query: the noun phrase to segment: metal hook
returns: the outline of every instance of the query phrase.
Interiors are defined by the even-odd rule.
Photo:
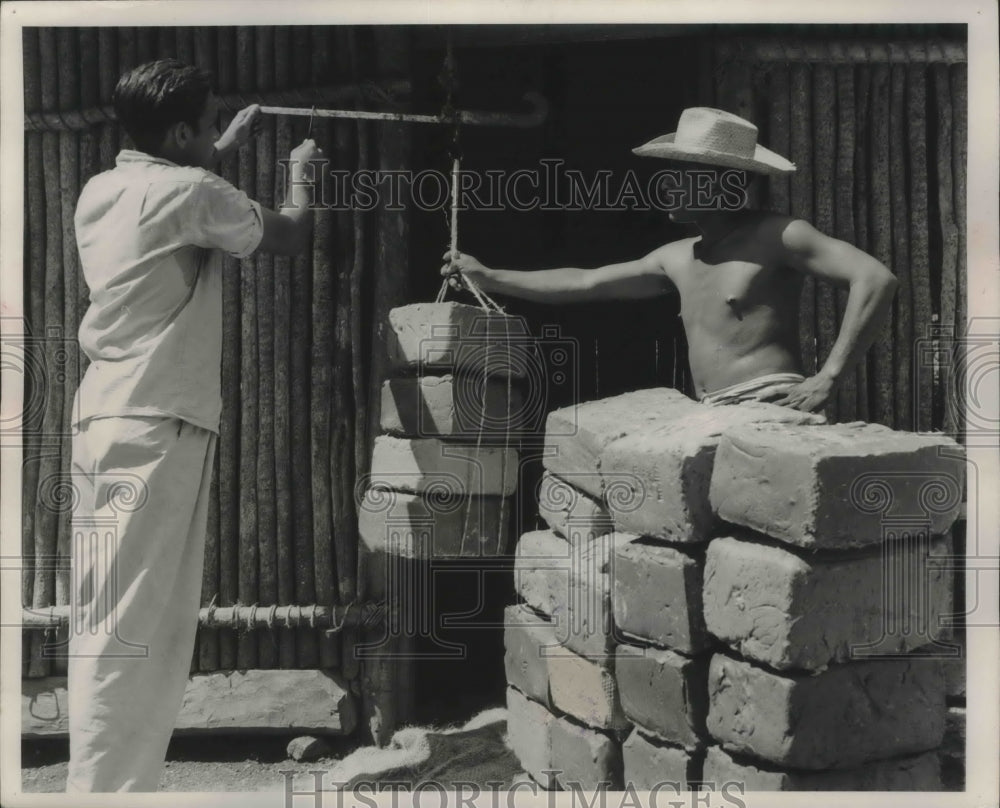
[[[311,109],[308,127],[307,134],[307,139],[312,137],[312,133],[313,121],[315,117],[316,109],[315,103]]]

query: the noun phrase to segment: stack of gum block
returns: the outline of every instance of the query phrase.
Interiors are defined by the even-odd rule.
[[[370,477],[359,515],[359,532],[366,551],[416,559],[492,556],[508,552],[511,496],[515,493],[519,458],[508,437],[508,414],[520,412],[520,392],[501,345],[504,333],[523,333],[523,324],[512,318],[454,302],[409,305],[390,310],[388,340],[391,377],[383,383],[380,425],[384,433],[375,440]]]
[[[517,544],[515,560],[515,585],[522,603],[505,611],[505,663],[508,686],[508,740],[528,774],[547,789],[620,789],[622,781],[621,739],[630,724],[622,709],[614,676],[614,652],[607,605],[610,589],[607,572],[614,538],[607,515],[596,502],[580,497],[578,510],[589,512],[589,528],[569,510],[569,520],[551,520],[550,529],[527,532]],[[566,505],[568,487],[552,477],[543,478],[541,503],[550,495]]]
[[[508,611],[507,646],[509,742],[529,774],[547,788],[592,788],[602,781],[632,789],[722,787],[732,782],[747,790],[940,790],[939,754],[948,718],[942,656],[955,651],[939,619],[952,611],[949,530],[959,511],[964,487],[964,454],[956,443],[940,435],[917,435],[861,423],[830,425],[815,417],[770,405],[702,406],[670,389],[644,390],[553,412],[549,415],[539,509],[550,529],[523,535],[516,554],[517,588],[522,603]]]
[[[953,611],[948,532],[959,511],[964,483],[964,457],[958,445],[944,436],[901,433],[877,425],[854,423],[810,427],[746,425],[728,430],[717,447],[710,489],[711,507],[729,526],[709,544],[705,557],[703,598],[706,629],[727,646],[709,662],[707,730],[713,740],[704,762],[704,781],[742,781],[749,790],[941,790],[939,751],[946,727],[946,686],[940,657],[955,651],[938,619]]]
[[[823,419],[767,404],[710,409],[669,388],[638,391],[553,412],[546,423],[545,473],[539,493],[539,512],[551,529],[526,533],[518,543],[515,565],[516,587],[522,604],[508,609],[506,635],[509,722],[508,740],[528,774],[546,788],[630,787],[640,791],[665,782],[684,788],[699,777],[707,742],[708,670],[712,640],[706,629],[701,605],[704,547],[716,525],[708,497],[714,455],[722,433],[727,427],[756,423],[817,424]]]

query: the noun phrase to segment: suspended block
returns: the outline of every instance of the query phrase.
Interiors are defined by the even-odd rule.
[[[475,306],[451,302],[420,303],[394,308],[389,313],[389,329],[387,343],[390,370],[395,373],[420,371],[429,372],[451,371],[478,374],[526,377],[537,360],[535,343],[523,319],[494,312],[487,312]]]
[[[523,430],[525,416],[524,399],[518,386],[502,378],[488,378],[484,384],[483,375],[467,376],[444,374],[389,379],[383,384],[381,400],[381,429],[396,436],[417,438],[442,437],[456,439],[497,441]]]

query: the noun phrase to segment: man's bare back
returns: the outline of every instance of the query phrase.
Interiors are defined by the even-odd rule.
[[[802,373],[798,331],[798,314],[803,275],[781,264],[770,245],[786,218],[764,212],[742,211],[733,215],[730,234],[710,249],[703,249],[701,237],[686,238],[666,245],[659,253],[663,270],[680,295],[682,319],[689,347],[689,363],[697,397],[772,373]]]

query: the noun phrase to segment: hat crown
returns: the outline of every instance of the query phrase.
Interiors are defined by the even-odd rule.
[[[706,107],[692,107],[684,110],[680,116],[674,140],[675,145],[708,150],[746,158],[754,158],[757,142],[758,128],[749,121],[725,111]]]

